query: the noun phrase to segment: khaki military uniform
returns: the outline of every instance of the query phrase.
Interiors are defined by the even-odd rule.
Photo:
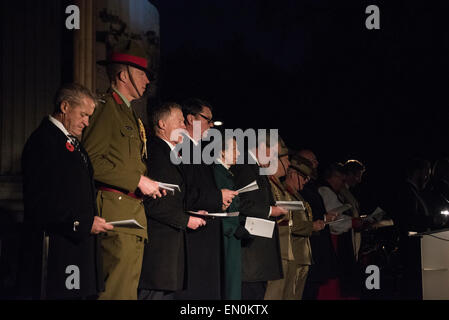
[[[101,244],[103,251],[103,268],[105,279],[105,291],[100,295],[100,299],[137,299],[137,290],[143,258],[144,242],[147,238],[147,223],[142,200],[132,194],[136,190],[141,176],[147,174],[146,165],[143,159],[145,137],[141,133],[143,126],[131,107],[127,106],[116,92],[111,92],[104,96],[104,103],[99,104],[90,120],[90,125],[86,129],[83,135],[83,144],[89,155],[94,169],[94,179],[99,189],[97,196],[98,214],[108,222],[121,220],[134,219],[146,229],[137,229],[117,227],[101,237]]]
[[[282,263],[284,278],[273,281],[268,281],[267,287],[265,295],[265,300],[273,300],[294,299],[293,291],[294,292],[295,277],[294,276],[296,267],[291,238],[290,225],[292,222],[292,214],[290,210],[288,214],[277,220],[278,226]],[[270,184],[275,201],[294,201],[293,197],[288,193],[279,179],[273,176],[270,176]]]
[[[313,230],[313,219],[311,207],[298,192],[287,187],[287,190],[294,199],[292,200],[302,201],[306,210],[297,210],[292,212],[292,221],[290,229],[292,242],[292,248],[296,264],[296,269],[291,268],[291,272],[295,272],[291,277],[295,279],[293,291],[294,298],[300,300],[302,296],[308,273],[309,267],[312,263],[312,252],[309,238],[312,234]]]

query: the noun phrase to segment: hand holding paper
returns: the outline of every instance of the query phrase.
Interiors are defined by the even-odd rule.
[[[252,191],[258,190],[259,188],[256,180],[255,180],[246,186],[236,191],[239,193],[239,194]]]
[[[116,227],[124,227],[136,229],[146,229],[141,225],[134,219],[129,219],[131,220],[123,220],[119,221],[109,222],[108,223]]]
[[[306,210],[302,201],[276,201],[276,206],[278,206],[283,208],[286,210]]]
[[[232,217],[239,216],[239,212],[235,212],[213,213],[208,213],[207,211],[201,210],[199,211],[188,211],[186,212],[194,215],[198,215],[214,217]]]
[[[160,182],[158,182],[159,186],[159,189],[165,190],[173,195],[175,194],[175,190],[179,190],[177,191],[180,192],[180,187],[178,185],[166,183]]]

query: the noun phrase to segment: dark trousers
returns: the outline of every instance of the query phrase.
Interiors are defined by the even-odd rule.
[[[267,286],[267,282],[265,281],[262,281],[258,282],[242,282],[242,300],[264,300],[264,298]]]
[[[170,291],[151,290],[143,289],[139,289],[138,292],[138,300],[174,300],[174,292]]]

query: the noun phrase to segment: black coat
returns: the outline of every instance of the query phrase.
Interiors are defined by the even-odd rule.
[[[242,231],[242,281],[247,282],[265,281],[281,279],[283,276],[281,255],[280,250],[278,227],[276,223],[272,238],[268,238],[246,235]],[[235,177],[236,188],[240,189],[256,179],[259,189],[255,191],[243,193],[239,195],[240,201],[240,213],[242,228],[245,225],[246,217],[253,217],[265,219],[276,220],[269,217],[270,206],[275,204],[270,185],[267,176],[259,174],[259,166],[256,164],[240,164],[230,167]]]
[[[24,249],[25,265],[22,271],[22,283],[30,282],[31,286],[24,287],[26,297],[30,295],[37,299],[40,283],[40,267],[42,263],[42,235],[44,230],[49,236],[47,298],[54,299],[68,299],[92,296],[103,290],[101,257],[97,236],[90,234],[94,218],[97,213],[95,199],[95,189],[92,177],[93,173],[92,167],[86,151],[80,145],[80,150],[70,151],[66,144],[68,139],[60,130],[46,118],[42,122],[40,126],[30,137],[25,145],[22,157],[23,183],[25,214],[24,222],[27,227],[27,231],[25,235]],[[72,264],[79,268],[80,276],[80,288],[70,290],[66,289],[66,280],[68,276],[65,269]],[[79,225],[74,232],[74,222],[79,221]]]
[[[221,220],[208,218],[205,225],[195,230],[187,229],[187,250],[188,276],[187,289],[176,294],[176,299],[193,300],[210,299],[221,299],[222,271],[223,258],[222,249],[222,233]],[[190,211],[205,210],[209,212],[221,212],[222,200],[221,190],[217,189],[212,165],[207,165],[202,162],[198,164],[193,163],[193,159],[194,153],[190,152],[190,164],[183,164],[182,167],[185,175],[186,189],[185,208]],[[183,143],[189,146],[192,152],[195,148],[201,148],[201,145],[195,146],[191,140],[185,137]],[[182,150],[183,162],[188,155]]]
[[[414,185],[409,182],[405,182],[398,190],[395,214],[395,223],[398,227],[402,235],[407,238],[408,231],[424,232],[431,228],[433,224],[433,218],[427,208],[423,195]]]
[[[185,259],[185,231],[188,223],[189,215],[185,213],[184,207],[185,185],[181,167],[172,163],[170,159],[171,150],[167,143],[156,136],[148,144],[149,155],[148,166],[149,177],[157,181],[179,185],[181,192],[175,191],[174,195],[168,194],[164,197],[156,199],[149,198],[144,201],[148,224],[148,242],[145,247],[142,269],[139,288],[152,290],[175,291],[181,290],[185,285],[186,266]]]
[[[332,245],[329,227],[328,225],[324,229],[318,232],[314,232],[310,238],[310,242],[312,251],[313,262],[308,275],[307,281],[323,283],[337,275],[335,271],[337,262],[335,253]],[[312,209],[313,221],[320,220],[324,220],[324,215],[327,213],[322,199],[318,191],[318,186],[315,181],[311,181],[306,184],[301,192],[301,194],[305,200],[309,203]]]

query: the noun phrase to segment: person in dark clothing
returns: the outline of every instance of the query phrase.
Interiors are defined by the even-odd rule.
[[[439,229],[448,227],[449,221],[449,159],[445,158],[436,161],[432,170],[432,176],[423,193],[423,197],[433,218],[433,229]]]
[[[24,242],[21,279],[23,299],[86,299],[95,298],[104,288],[99,240],[96,235],[114,228],[97,215],[95,198],[96,194],[93,179],[93,169],[87,153],[78,141],[84,127],[88,125],[89,119],[95,108],[95,99],[88,89],[78,84],[68,84],[61,87],[56,96],[54,113],[44,119],[38,129],[33,132],[25,145],[22,157],[24,202],[25,208],[24,223],[27,227]]]
[[[185,235],[187,228],[194,230],[205,225],[205,220],[200,217],[190,216],[184,210],[185,184],[181,165],[174,164],[171,160],[171,152],[179,141],[176,136],[172,134],[175,130],[185,128],[181,106],[175,103],[166,103],[153,110],[152,121],[154,134],[150,140],[149,147],[148,169],[150,178],[156,181],[172,184],[179,186],[179,190],[175,190],[174,194],[169,194],[165,197],[155,199],[147,198],[144,202],[148,223],[148,242],[145,246],[138,296],[139,300],[170,300],[174,298],[174,293],[186,287],[186,262]]]
[[[407,163],[406,180],[398,190],[395,213],[394,222],[398,229],[399,233],[399,249],[401,262],[404,273],[400,287],[400,293],[402,298],[407,299],[422,299],[421,267],[420,254],[420,241],[418,237],[409,237],[409,232],[423,232],[428,231],[432,228],[433,222],[433,218],[425,201],[422,192],[429,180],[430,174],[430,164],[427,160],[415,158]]]
[[[332,247],[329,226],[318,232],[314,232],[310,238],[310,242],[313,256],[313,263],[310,267],[303,294],[303,300],[317,300],[320,286],[329,280],[336,277],[336,257]],[[318,191],[317,175],[316,171],[319,163],[314,153],[309,150],[301,150],[297,154],[307,159],[313,164],[314,171],[309,182],[304,187],[301,194],[310,205],[312,209],[313,217],[313,221],[323,220],[328,221],[332,221],[336,216],[332,213],[327,213],[322,199]]]
[[[230,168],[235,177],[236,188],[241,189],[256,180],[259,189],[251,192],[243,193],[239,196],[240,200],[240,209],[241,227],[237,232],[238,237],[242,239],[242,300],[264,300],[268,280],[277,280],[283,278],[282,264],[279,240],[279,232],[277,224],[275,224],[272,238],[268,238],[250,235],[244,227],[247,217],[252,217],[274,221],[278,216],[286,214],[286,210],[276,206],[272,195],[270,183],[267,176],[260,174],[261,163],[259,160],[262,156],[260,145],[251,150],[245,155],[247,162],[243,164],[238,164]],[[278,143],[271,147],[267,139],[266,146],[267,157],[272,151],[278,149]]]
[[[203,143],[202,138],[207,135],[207,130],[213,126],[211,104],[198,99],[190,99],[182,104],[186,128],[188,134],[179,145],[181,153],[186,186],[185,210],[190,211],[204,210],[212,213],[221,211],[223,207],[228,208],[237,192],[227,189],[217,189],[212,163],[207,165],[202,159]],[[187,300],[216,300],[221,299],[222,267],[222,228],[220,219],[208,219],[206,226],[196,230],[188,230],[186,235],[187,247],[187,273],[187,289],[174,294],[176,299]]]

